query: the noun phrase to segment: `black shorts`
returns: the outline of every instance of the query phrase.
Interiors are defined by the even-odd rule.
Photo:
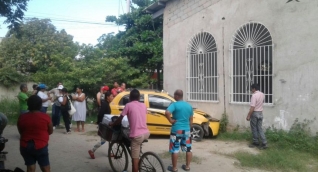
[[[37,162],[36,161],[38,162],[39,166],[44,167],[44,166],[48,166],[50,165],[49,160],[48,149],[48,145],[40,149],[36,150],[35,147],[34,141],[29,141],[27,145],[27,147],[20,147],[20,152],[23,158],[24,158],[25,164],[26,165],[28,166],[33,165]]]

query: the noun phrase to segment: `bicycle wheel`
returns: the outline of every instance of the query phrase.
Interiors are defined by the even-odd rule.
[[[108,156],[109,162],[111,167],[114,172],[121,172],[127,170],[128,166],[128,156],[127,151],[124,146],[121,142],[111,142],[109,146],[108,152]]]
[[[145,152],[141,157],[139,163],[139,172],[165,172],[165,168],[162,161],[161,160],[157,154],[153,152]]]

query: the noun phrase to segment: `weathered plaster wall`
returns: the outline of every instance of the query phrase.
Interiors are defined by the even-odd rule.
[[[11,87],[4,87],[0,82],[0,101],[5,98],[12,99],[17,99],[17,96],[20,91],[20,85],[15,85]],[[31,82],[27,83],[27,84],[29,91],[32,90],[32,86],[34,83],[32,82]]]
[[[220,118],[225,108],[232,124],[243,126],[248,126],[249,124],[245,119],[249,106],[229,103],[230,82],[229,71],[231,64],[229,64],[231,39],[236,30],[241,26],[250,21],[260,22],[270,31],[273,39],[274,47],[274,54],[273,61],[274,71],[273,84],[274,104],[271,106],[266,106],[264,110],[264,125],[269,126],[273,125],[278,128],[289,129],[296,118],[302,119],[312,119],[317,116],[318,108],[318,86],[317,88],[318,79],[315,75],[318,71],[318,39],[318,1],[306,0],[301,0],[301,2],[295,2],[285,3],[285,1],[269,0],[260,0],[256,1],[244,0],[171,0],[166,6],[164,14],[164,89],[172,92],[178,88],[186,90],[186,52],[187,46],[191,38],[196,34],[202,31],[208,32],[212,34],[216,40],[218,52],[219,94],[220,94],[219,103],[210,103],[190,102],[195,106],[211,114],[215,117]],[[316,120],[312,126],[313,131],[318,131],[318,123]],[[223,60],[225,66],[223,69]],[[224,16],[225,20],[221,20]]]

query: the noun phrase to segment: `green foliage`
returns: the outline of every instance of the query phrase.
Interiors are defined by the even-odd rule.
[[[245,141],[249,141],[251,138],[252,134],[250,130],[251,129],[247,129],[242,132],[238,131],[238,130],[231,132],[221,132],[218,136],[219,139],[224,140],[228,140]]]
[[[116,22],[117,21],[117,17],[112,15],[110,16],[106,16],[106,20],[104,21],[109,22]]]
[[[163,62],[163,51],[162,47],[163,31],[163,18],[152,19],[151,15],[147,14],[143,11],[143,7],[153,2],[147,1],[132,1],[136,4],[141,8],[139,8],[130,13],[119,16],[116,20],[116,24],[125,26],[126,30],[119,33],[115,35],[113,33],[101,36],[99,40],[98,48],[103,51],[106,57],[127,57],[129,60],[129,65],[140,70],[143,74],[147,74],[149,80],[154,72],[162,70]],[[113,16],[108,16],[106,20],[113,21]],[[157,83],[161,82],[158,74]]]
[[[236,152],[233,156],[239,160],[241,165],[249,167],[259,168],[272,171],[317,171],[318,169],[318,136],[312,136],[309,126],[313,123],[314,120],[305,120],[301,122],[297,119],[296,119],[293,124],[289,131],[286,131],[272,127],[268,128],[265,133],[268,143],[269,148],[263,151],[258,154],[250,154],[246,152]],[[231,140],[250,141],[252,137],[252,132],[248,129],[242,132],[237,132],[239,131],[221,133],[217,138],[224,140]]]
[[[0,74],[0,81],[7,85],[27,80],[48,85],[50,89],[54,88],[58,82],[62,82],[65,87],[73,93],[74,86],[81,86],[88,97],[95,98],[96,94],[99,90],[101,85],[112,85],[114,81],[127,83],[129,87],[138,87],[142,88],[147,87],[151,80],[150,77],[155,68],[159,67],[152,63],[159,64],[160,69],[162,66],[162,42],[154,32],[148,28],[153,28],[146,25],[147,31],[143,32],[134,33],[130,30],[116,34],[112,34],[102,35],[99,46],[85,45],[79,45],[73,42],[72,36],[67,34],[64,30],[58,31],[49,19],[40,20],[34,18],[22,24],[19,30],[10,30],[7,35],[0,44],[0,70],[5,71]],[[145,16],[139,9],[138,13],[126,16],[142,16],[146,18],[140,20],[135,18],[138,28],[134,27],[131,29],[144,29],[143,21],[152,22],[150,16]],[[137,42],[126,42],[131,39],[137,39]],[[125,45],[132,43],[130,49]],[[155,38],[158,40],[151,42]],[[148,56],[143,55],[148,53]]]
[[[26,75],[40,71],[46,71],[50,66],[60,67],[60,60],[57,60],[56,56],[63,58],[73,58],[77,55],[78,49],[78,45],[72,42],[72,36],[67,34],[64,30],[60,31],[57,31],[54,25],[52,25],[50,20],[46,19],[41,20],[37,19],[29,19],[26,23],[22,23],[18,31],[14,30],[10,30],[5,37],[1,43],[0,50],[0,66],[5,67],[9,67],[13,68],[17,71]]]
[[[277,129],[273,127],[266,130],[266,134],[268,142],[273,143],[279,148],[282,149],[286,148],[291,149],[297,151],[299,151],[311,153],[315,155],[318,155],[318,141],[317,136],[313,137],[310,131],[309,125],[312,124],[315,119],[313,120],[306,120],[306,118],[303,122],[299,122],[297,118],[288,132],[280,129]]]
[[[4,68],[0,68],[0,82],[3,86],[8,87],[24,82],[27,80],[27,76],[25,76],[18,72],[12,68],[8,67],[2,67]]]
[[[240,161],[240,165],[246,167],[251,167],[259,169],[263,169],[271,171],[291,171],[289,172],[298,171],[317,171],[318,169],[317,161],[315,161],[316,157],[307,153],[300,152],[286,149],[281,149],[271,148],[267,150],[255,155],[254,154],[250,154],[246,152],[238,152],[234,153],[234,157],[238,159]],[[311,164],[310,166],[308,165]]]
[[[13,99],[4,98],[0,100],[0,112],[1,112],[6,115],[8,119],[8,123],[11,124],[16,124],[19,117],[20,112],[19,111],[19,103],[17,99],[11,100]]]
[[[227,127],[229,122],[228,117],[226,113],[224,113],[223,112],[222,117],[220,121],[220,125],[219,132],[221,133],[225,133],[227,131]]]
[[[5,23],[10,23],[9,28],[16,28],[18,27],[21,20],[23,19],[24,13],[25,12],[27,8],[27,4],[29,0],[1,0],[0,3],[0,16],[2,17],[6,17]]]

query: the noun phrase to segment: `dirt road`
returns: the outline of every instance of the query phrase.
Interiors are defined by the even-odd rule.
[[[96,151],[95,154],[96,159],[90,159],[87,151],[92,148],[95,143],[99,140],[99,136],[94,136],[93,131],[97,131],[96,126],[97,125],[89,124],[86,127],[86,133],[73,133],[69,135],[63,135],[64,129],[56,129],[50,137],[49,146],[49,153],[52,172],[110,172],[112,171],[109,165],[107,154],[108,144],[106,144]],[[258,153],[258,150],[248,148],[246,143],[217,141],[211,139],[207,139],[200,142],[193,142],[193,149],[194,161],[191,165],[191,171],[196,172],[222,171],[223,172],[261,172],[261,170],[253,169],[248,169],[240,167],[238,161],[227,156],[224,154],[230,154],[236,151],[241,150],[248,151],[252,153]],[[19,135],[16,126],[6,126],[3,136],[9,139],[9,141],[6,145],[5,150],[9,152],[7,156],[7,161],[5,162],[6,168],[11,169],[18,167],[25,169],[24,162],[19,152]],[[166,167],[172,163],[167,153],[168,143],[168,137],[151,137],[148,143],[144,143],[143,150],[146,151],[152,151],[157,153],[164,157],[163,161]],[[178,165],[179,167],[183,164],[179,161]],[[36,171],[40,171],[39,166]],[[183,171],[180,167],[178,171]]]

